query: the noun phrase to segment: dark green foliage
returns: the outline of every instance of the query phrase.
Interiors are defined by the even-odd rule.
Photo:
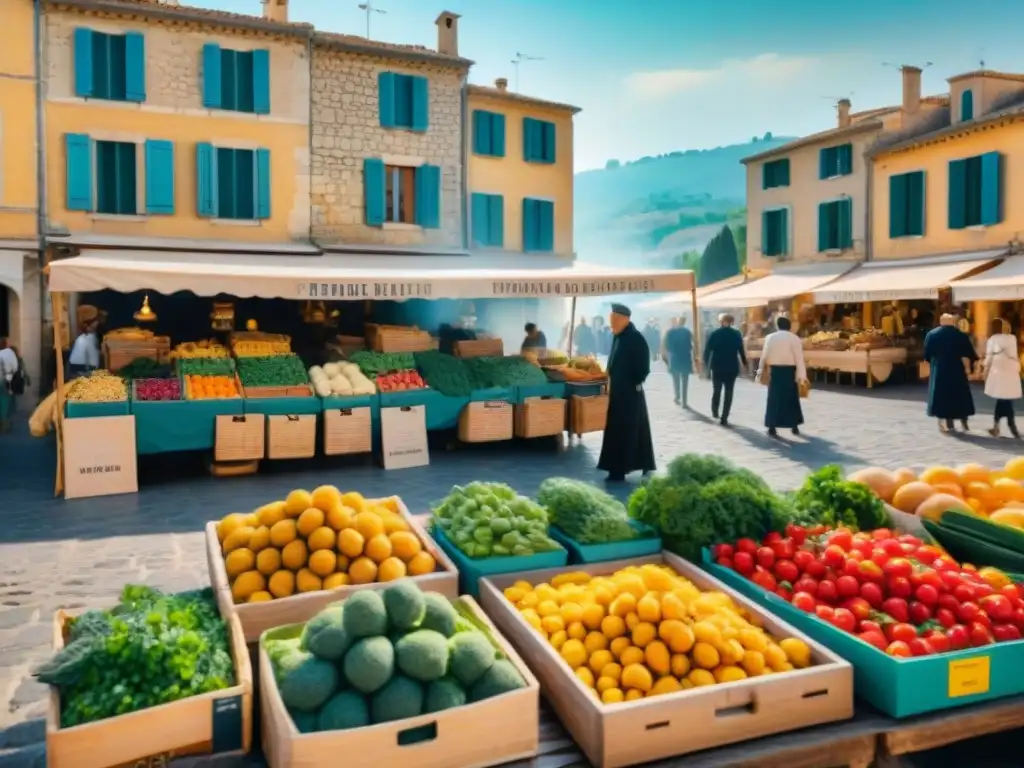
[[[464,705],[467,700],[467,695],[464,689],[451,677],[445,677],[430,683],[427,687],[424,705],[424,713],[436,712]]]
[[[604,543],[628,540],[636,537],[636,532],[631,526],[625,506],[611,495],[589,483],[564,477],[553,477],[543,481],[537,494],[537,502],[547,509],[550,521],[571,538],[582,544]]]
[[[547,376],[541,368],[518,356],[496,357],[490,355],[467,359],[463,361],[472,389],[485,389],[495,387],[528,386],[548,383]]]
[[[708,242],[701,257],[698,284],[704,286],[735,276],[740,273],[740,262],[732,230],[727,226],[723,226],[721,230]]]
[[[440,678],[447,673],[449,661],[448,639],[440,633],[429,629],[420,629],[406,635],[395,643],[395,653],[398,668],[405,674],[420,681],[427,682]]]
[[[318,718],[317,714],[295,710],[289,710],[289,714],[297,730],[301,733],[312,733],[318,731]]]
[[[402,675],[397,675],[373,696],[371,703],[371,718],[374,723],[390,722],[417,716],[423,712],[424,696],[424,688],[420,683]]]
[[[385,637],[367,637],[358,641],[346,653],[343,664],[344,677],[352,687],[365,694],[370,694],[378,690],[392,677],[395,667],[395,656],[393,644]]]
[[[331,663],[308,653],[300,651],[302,659],[277,675],[280,694],[283,702],[290,709],[306,712],[315,712],[327,701],[337,688],[339,680],[336,667]]]
[[[450,641],[451,651],[451,657],[450,661],[451,673],[458,681],[462,685],[469,688],[478,681],[485,672],[495,663],[497,656],[496,649],[487,638],[480,631],[470,631],[456,634]]]
[[[325,660],[334,661],[340,660],[352,642],[345,630],[343,604],[335,604],[317,615],[306,624],[301,635],[301,644],[302,648]]]
[[[386,634],[388,622],[386,609],[382,598],[378,592],[369,590],[355,592],[344,604],[344,628],[349,637],[354,639]]]
[[[891,526],[891,520],[881,500],[865,485],[844,479],[840,468],[836,465],[828,465],[808,476],[802,486],[793,496],[796,521],[810,525],[821,524],[832,527],[843,525],[855,530],[869,531],[879,528]]]
[[[472,385],[462,360],[452,355],[433,350],[414,353],[416,366],[428,386],[444,395],[454,397],[468,397],[472,390]]]
[[[229,376],[234,374],[236,367],[234,358],[179,358],[176,362],[176,370],[179,375],[206,375]]]
[[[457,614],[454,608],[448,599],[437,593],[426,593],[424,597],[425,609],[424,615],[419,625],[421,629],[430,629],[438,632],[446,637],[450,637],[455,634]]]
[[[480,678],[473,686],[470,692],[470,701],[476,702],[514,690],[525,687],[525,682],[520,674],[508,660],[501,659],[496,661]]]
[[[426,601],[423,593],[412,581],[400,581],[383,592],[383,599],[391,629],[401,631],[408,631],[418,626],[424,618],[426,607]]]
[[[369,707],[365,698],[356,691],[342,691],[331,698],[323,707],[318,716],[317,731],[330,731],[364,727],[370,724],[370,716]]]
[[[237,367],[238,377],[243,387],[257,387],[290,386],[305,384],[309,382],[307,370],[300,357],[294,354],[283,355],[242,357],[238,358]]]
[[[372,381],[379,375],[397,371],[413,370],[417,367],[413,353],[406,352],[386,353],[367,350],[355,352],[349,356],[349,360],[359,366],[363,374]]]

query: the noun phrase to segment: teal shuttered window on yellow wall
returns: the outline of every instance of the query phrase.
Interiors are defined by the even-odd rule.
[[[143,212],[139,210],[140,164],[139,145],[133,142],[94,141],[88,134],[65,134],[66,171],[66,206],[68,210],[83,211],[111,215],[136,215]],[[148,140],[141,146],[144,180],[144,213],[154,215],[169,215],[175,213],[174,143],[167,140]]]
[[[474,110],[472,114],[472,130],[473,152],[478,155],[497,157],[504,157],[506,152],[506,118],[504,114],[481,110]]]
[[[529,162],[551,164],[556,162],[557,153],[556,149],[557,141],[555,123],[527,117],[523,119],[522,129],[523,133],[523,160]]]
[[[786,255],[788,251],[788,209],[775,209],[762,212],[762,240],[761,245],[762,255],[766,257],[777,257]]]
[[[962,229],[973,226],[989,226],[1003,221],[1003,167],[1002,155],[996,151],[981,155],[950,161],[948,168],[948,228],[953,229]]]
[[[523,199],[522,232],[523,248],[524,252],[550,252],[554,250],[554,205],[553,201],[528,198]]]
[[[225,147],[215,147],[208,143],[199,143],[196,150],[197,173],[197,214],[202,217],[238,220],[257,220],[271,218],[271,162],[270,151],[266,149],[240,149]]]
[[[824,148],[819,151],[819,179],[827,179],[851,174],[853,169],[853,156],[851,143]]]
[[[820,203],[818,209],[818,252],[851,248],[853,244],[852,229],[852,202],[849,198],[835,201]]]
[[[474,193],[471,196],[471,234],[473,246],[502,248],[504,244],[504,200],[502,195]]]
[[[762,188],[766,189],[782,187],[788,187],[790,184],[790,162],[788,158],[785,158],[772,161],[765,162],[762,168]]]
[[[380,227],[387,223],[416,224],[426,229],[435,229],[441,226],[441,167],[427,164],[416,167],[387,165],[380,158],[365,158],[363,170],[365,223],[370,226]]]
[[[381,127],[392,128],[403,128],[415,131],[426,131],[429,124],[429,85],[426,77],[401,74],[392,72],[381,72],[378,76],[379,122]]]
[[[239,51],[224,49],[213,43],[203,45],[202,59],[203,63],[202,102],[206,108],[263,114],[270,113],[270,55],[268,50]]]
[[[75,29],[73,38],[74,76],[75,94],[80,97],[120,101],[144,102],[146,97],[145,41],[142,33],[108,34],[81,27]]]
[[[889,181],[889,237],[920,236],[924,234],[925,220],[925,171],[918,171],[890,176]]]

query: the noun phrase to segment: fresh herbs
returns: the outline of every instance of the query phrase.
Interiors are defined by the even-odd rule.
[[[372,380],[378,375],[396,371],[412,370],[416,368],[416,362],[412,352],[405,352],[387,353],[364,350],[355,352],[349,356],[349,360],[359,366],[363,374]]]
[[[177,371],[181,376],[192,375],[231,376],[235,371],[235,362],[232,358],[202,357],[195,358],[179,358],[176,362]]]
[[[451,355],[434,350],[415,353],[414,357],[416,365],[429,387],[444,395],[454,397],[468,397],[473,390],[464,364],[462,360]]]
[[[545,384],[549,381],[543,370],[522,357],[514,356],[504,357],[482,356],[463,360],[473,389],[485,389],[495,387],[526,386]]]
[[[244,387],[271,387],[298,386],[309,382],[307,371],[301,359],[292,353],[283,355],[240,357],[237,364],[239,380]]]
[[[623,541],[635,538],[638,532],[631,525],[625,506],[611,495],[588,483],[564,477],[553,477],[542,482],[536,500],[547,509],[551,522],[572,539],[581,544],[596,544]]]
[[[793,496],[794,515],[797,522],[810,525],[821,524],[829,527],[846,526],[855,531],[860,530],[867,531],[890,526],[891,521],[883,503],[867,486],[860,483],[844,479],[840,468],[836,465],[828,465],[808,476],[802,486]]]

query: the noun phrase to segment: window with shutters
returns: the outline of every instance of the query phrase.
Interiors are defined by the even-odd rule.
[[[242,112],[254,112],[254,64],[252,51],[238,51],[221,49],[220,53],[221,63],[221,109]]]
[[[554,202],[550,200],[523,198],[523,252],[552,252],[554,248]]]
[[[762,166],[762,173],[763,189],[768,189],[782,187],[788,187],[790,184],[790,162],[788,158],[781,159],[767,162]]]
[[[989,226],[1003,221],[1002,156],[997,151],[949,162],[949,228],[954,229],[976,226]]]
[[[819,252],[843,250],[852,247],[853,243],[852,234],[852,202],[848,198],[819,204],[819,221],[818,248]]]
[[[785,256],[788,251],[788,209],[783,209],[766,210],[763,215],[762,254],[767,257],[776,257]]]
[[[554,123],[527,117],[523,119],[523,161],[550,164],[556,162],[556,127]]]
[[[393,223],[405,223],[416,224],[415,207],[415,171],[414,167],[392,166],[385,166],[386,200],[385,221]]]
[[[505,157],[505,135],[506,119],[504,114],[481,110],[474,110],[472,114],[473,152],[478,155],[496,157]]]
[[[126,36],[92,32],[92,56],[93,98],[126,101]]]
[[[403,128],[419,131],[427,130],[428,123],[428,82],[426,77],[387,72],[381,72],[379,76],[379,92],[380,126],[391,128]]]
[[[830,147],[822,148],[819,153],[819,179],[828,179],[852,174],[852,144],[844,144]]]
[[[890,190],[889,228],[890,238],[910,236],[920,236],[924,234],[925,194],[924,170],[891,176],[889,183]]]
[[[138,213],[137,147],[136,143],[104,141],[95,141],[96,190],[96,212],[101,214],[134,215]]]
[[[471,194],[471,233],[473,246],[502,248],[504,244],[504,234],[503,230],[504,218],[504,196],[492,194],[475,193]]]
[[[221,219],[244,220],[252,220],[256,218],[256,199],[255,154],[254,150],[226,148],[216,148],[217,199],[217,217]]]
[[[961,93],[960,104],[960,121],[968,121],[973,119],[974,115],[974,104],[973,93],[971,89],[966,89]]]

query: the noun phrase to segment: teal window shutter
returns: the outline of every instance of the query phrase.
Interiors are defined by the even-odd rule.
[[[830,217],[830,203],[820,203],[818,207],[818,251],[822,252],[830,249],[831,236]]]
[[[471,196],[471,217],[472,241],[475,246],[486,246],[490,245],[489,223],[490,205],[489,195],[474,192]]]
[[[252,79],[253,101],[253,112],[259,114],[270,114],[270,51],[265,49],[257,49],[252,51],[252,64],[253,70]]]
[[[777,244],[776,251],[777,255],[784,255],[788,253],[788,215],[789,211],[786,209],[782,209],[777,212],[776,224],[777,230]],[[788,170],[788,159],[786,161]]]
[[[974,106],[973,93],[971,89],[966,89],[961,93],[960,108],[960,121],[968,121],[973,119],[974,115]]]
[[[838,171],[839,175],[848,175],[852,173],[853,158],[852,157],[852,144],[846,144],[837,148],[838,160]]]
[[[491,113],[491,154],[496,157],[504,157],[506,152],[506,118],[504,114],[498,113]]]
[[[907,217],[908,209],[908,174],[899,174],[890,176],[889,183],[889,238],[897,238],[909,234]]]
[[[203,72],[203,82],[202,105],[207,108],[220,108],[222,104],[222,59],[220,46],[213,43],[208,43],[203,46],[202,52]]]
[[[790,160],[787,158],[778,161],[779,165],[779,179],[778,186],[787,187],[790,185]]]
[[[175,210],[174,161],[174,142],[163,140],[146,140],[145,145],[145,172],[146,212],[150,214],[173,214]]]
[[[554,251],[554,202],[545,200],[537,200],[536,203],[538,231],[537,236],[536,250],[546,252]]]
[[[84,134],[65,134],[66,162],[66,206],[68,210],[81,211],[91,211],[93,207],[93,171],[92,144],[89,136]]]
[[[763,211],[761,217],[761,249],[762,255],[767,257],[775,255],[773,251],[773,245],[770,232],[771,212],[767,211]]]
[[[764,163],[762,166],[762,189],[764,190],[768,189],[772,186],[770,177],[772,169],[772,163]]]
[[[208,143],[198,143],[196,149],[197,171],[196,179],[197,183],[197,216],[210,218],[216,217],[218,212],[217,195],[217,172],[214,147]]]
[[[522,208],[522,248],[524,252],[534,251],[538,250],[538,233],[537,210],[536,201],[530,198],[524,198]]]
[[[385,220],[386,204],[386,170],[383,160],[376,158],[365,158],[364,163],[364,199],[366,224],[370,226],[382,226]]]
[[[429,95],[428,78],[420,76],[411,76],[412,111],[411,129],[415,131],[426,131],[429,123]]]
[[[422,165],[415,170],[415,198],[416,208],[415,215],[417,224],[424,228],[435,229],[440,228],[440,193],[441,171],[440,166],[428,165]]]
[[[474,110],[472,114],[472,123],[473,149],[474,153],[482,155],[492,155],[492,137],[491,124],[492,113],[481,110]]]
[[[145,38],[142,33],[128,31],[125,35],[125,100],[136,102],[145,102],[146,96]]]
[[[255,219],[265,220],[271,218],[271,164],[270,149],[258,148],[254,153],[256,200]]]
[[[391,128],[396,127],[395,96],[395,84],[396,74],[389,72],[381,72],[378,77],[379,105],[379,119],[381,127]],[[383,223],[383,208],[381,221]]]
[[[819,178],[823,180],[828,178],[832,175],[831,148],[824,148],[819,151]]]
[[[990,152],[981,155],[981,191],[980,224],[988,226],[998,223],[1002,220],[1002,206],[1001,155],[997,152]]]
[[[838,212],[838,247],[842,249],[850,248],[853,246],[852,223],[852,199],[845,199],[837,202]]]
[[[490,195],[488,198],[488,244],[494,247],[504,247],[504,199],[502,195]]]
[[[74,30],[74,72],[75,92],[77,96],[84,97],[94,96],[93,33],[91,29],[79,27]]]
[[[967,160],[950,160],[948,167],[948,229],[962,229],[966,227],[966,206]]]
[[[538,124],[536,120],[527,117],[523,119],[522,123],[523,143],[523,160],[527,162],[537,160],[538,150],[537,146],[538,142],[537,130]]]
[[[925,171],[918,171],[906,175],[907,179],[906,186],[906,235],[924,235],[925,221]]]
[[[543,160],[548,163],[555,163],[557,154],[556,149],[557,145],[556,138],[556,127],[554,123],[550,122],[540,122],[543,148]]]

